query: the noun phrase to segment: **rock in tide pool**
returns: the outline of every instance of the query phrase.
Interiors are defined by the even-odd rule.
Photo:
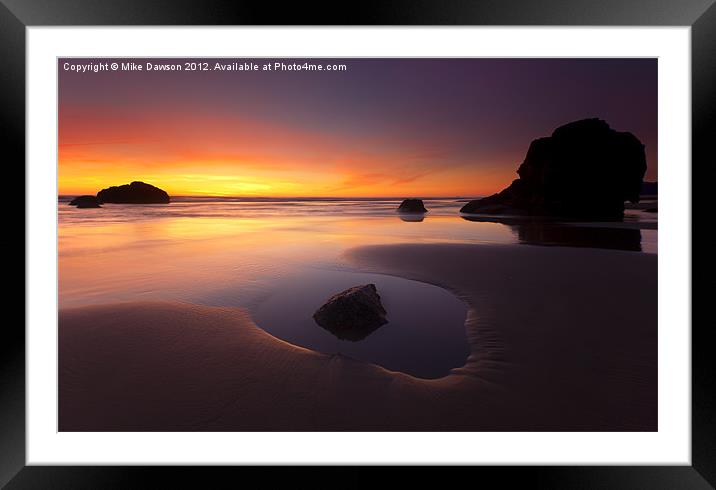
[[[313,317],[316,323],[340,339],[354,341],[362,340],[378,328],[387,322],[386,315],[387,313],[382,304],[374,283],[350,288],[334,295],[314,313]]]
[[[119,186],[114,186],[101,190],[97,195],[97,199],[102,203],[141,204],[165,204],[170,202],[170,197],[165,191],[154,186],[143,182],[135,181],[131,183]]]
[[[77,206],[79,208],[101,208],[100,204],[96,196],[88,195],[82,195],[84,196],[79,196],[73,199],[69,203],[69,205]]]
[[[405,213],[426,213],[427,209],[425,208],[422,200],[418,199],[404,199],[398,208],[398,212]]]
[[[632,133],[614,131],[605,121],[596,118],[576,121],[557,128],[550,136],[532,141],[525,158],[517,171],[519,178],[501,192],[485,198],[471,201],[460,210],[464,213],[502,214],[565,217],[580,219],[622,219],[625,201],[638,202],[642,188],[642,181],[647,167],[644,146]]]

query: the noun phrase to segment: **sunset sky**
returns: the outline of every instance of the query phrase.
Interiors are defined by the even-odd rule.
[[[59,194],[94,194],[104,187],[141,180],[165,189],[170,195],[423,197],[488,195],[509,185],[532,139],[550,134],[558,126],[577,119],[600,116],[616,130],[633,132],[646,146],[648,168],[646,180],[657,180],[657,60],[632,59],[381,59],[307,60],[313,63],[345,63],[348,70],[339,72],[212,71],[156,72],[113,71],[81,73],[63,70],[64,63],[119,62],[130,60],[59,59]],[[209,59],[210,64],[242,60]],[[259,65],[277,60],[252,60]],[[181,59],[151,61],[181,63]]]

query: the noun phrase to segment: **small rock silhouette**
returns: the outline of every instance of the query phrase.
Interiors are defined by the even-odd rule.
[[[79,208],[101,208],[100,203],[96,196],[88,195],[82,195],[84,196],[79,196],[71,200],[68,204],[75,206]]]
[[[422,200],[418,199],[404,199],[398,208],[398,212],[405,213],[426,213],[427,209],[425,207]]]

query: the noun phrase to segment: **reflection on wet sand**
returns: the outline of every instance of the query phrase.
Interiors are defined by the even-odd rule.
[[[642,251],[641,242],[641,231],[637,229],[598,227],[584,227],[568,225],[533,223],[518,225],[509,225],[517,234],[519,242],[538,245],[557,245],[575,247],[583,247],[635,251]]]
[[[407,213],[401,213],[400,215],[399,213],[399,217],[402,221],[409,222],[420,222],[424,221],[424,214],[415,213],[411,214]]]
[[[339,328],[335,328],[334,326],[326,324],[322,324],[315,320],[317,325],[333,335],[338,339],[353,342],[358,342],[365,339],[379,328],[383,324],[361,325],[357,326],[355,325]]]
[[[610,227],[608,222],[601,226],[581,226],[577,223],[573,224],[558,223],[550,221],[528,220],[521,218],[503,218],[468,216],[462,216],[466,221],[487,222],[500,222],[510,228],[517,237],[520,243],[534,245],[581,247],[633,251],[642,252],[642,231],[636,228],[616,227]]]

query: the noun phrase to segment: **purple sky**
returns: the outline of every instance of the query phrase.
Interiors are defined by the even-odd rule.
[[[109,172],[160,176],[174,172],[195,175],[203,167],[208,174],[232,173],[257,182],[285,181],[285,192],[314,186],[313,193],[365,194],[370,188],[383,189],[405,185],[405,191],[426,188],[424,194],[473,195],[501,189],[511,181],[532,139],[548,135],[557,127],[576,119],[600,117],[617,130],[633,132],[646,146],[648,168],[645,180],[657,180],[657,59],[379,59],[307,60],[314,63],[346,63],[346,72],[124,72],[77,73],[63,70],[63,62],[82,63],[113,60],[60,59],[59,68],[61,191],[79,190],[88,174],[96,181]],[[206,59],[210,64],[237,60]],[[277,60],[251,60],[260,65]],[[162,62],[182,62],[187,60],[173,59]]]

